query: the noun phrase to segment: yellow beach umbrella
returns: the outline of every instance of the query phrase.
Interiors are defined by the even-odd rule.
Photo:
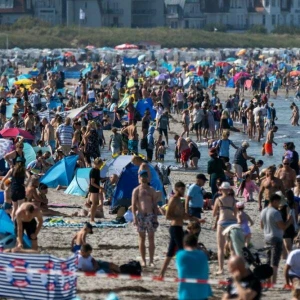
[[[242,56],[246,54],[247,50],[246,49],[242,49],[238,51],[237,56]]]
[[[22,80],[15,81],[14,84],[19,85],[23,84],[24,85],[32,85],[33,83],[33,81],[29,79],[20,79]]]

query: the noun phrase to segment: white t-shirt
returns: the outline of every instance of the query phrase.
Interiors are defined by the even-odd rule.
[[[288,265],[291,267],[289,271],[289,275],[293,275],[300,276],[300,249],[296,249],[289,253],[286,263]]]
[[[95,99],[95,94],[94,90],[89,90],[87,93],[88,99]]]
[[[83,271],[85,272],[94,271],[94,267],[92,261],[92,256],[90,256],[87,258],[82,257],[82,255],[80,254],[78,254],[78,269]]]

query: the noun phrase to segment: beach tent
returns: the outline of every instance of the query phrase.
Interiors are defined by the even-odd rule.
[[[79,196],[83,196],[83,197],[87,195],[89,186],[89,175],[91,168],[78,168],[75,173],[74,177],[72,181],[68,187],[65,192],[65,194],[69,194]]]
[[[234,80],[235,79],[231,78],[227,81],[226,87],[233,88],[234,88],[235,84],[234,85]]]
[[[138,59],[137,57],[135,58],[124,57],[123,60],[124,65],[128,65],[129,66],[138,64]]]
[[[40,182],[45,184],[49,187],[51,188],[55,188],[59,185],[64,186],[69,186],[70,183],[73,177],[74,172],[77,160],[78,160],[78,155],[72,155],[74,156],[70,156],[66,157],[59,161],[44,174],[41,178]]]
[[[75,109],[73,109],[69,111],[68,112],[68,117],[72,119],[77,117],[78,116],[84,111],[88,108],[89,104],[87,104],[83,106]]]
[[[148,109],[149,109],[151,115],[151,119],[154,120],[156,116],[156,112],[153,108],[153,102],[151,98],[146,98],[148,99],[143,99],[138,101],[136,105],[136,110],[142,115],[140,116],[144,116],[145,111]]]
[[[36,153],[33,148],[29,143],[24,143],[24,148],[23,150],[25,154],[26,164],[26,168],[29,164],[30,163],[36,159]]]
[[[109,168],[109,172],[112,172],[113,169],[115,169],[115,174],[119,174],[117,172],[121,170],[121,167],[125,165],[122,170],[119,176],[119,180],[117,184],[115,192],[113,196],[112,203],[112,207],[119,205],[123,205],[128,207],[131,205],[131,201],[132,193],[133,189],[137,187],[139,183],[138,180],[138,167],[131,163],[131,156],[120,156],[114,160],[112,164]],[[164,196],[163,185],[158,174],[154,167],[150,164],[148,164],[150,168],[151,176],[151,185],[155,190],[163,192],[162,193]]]

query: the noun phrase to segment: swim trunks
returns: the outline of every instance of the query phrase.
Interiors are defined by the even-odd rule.
[[[140,232],[155,232],[159,225],[159,224],[157,221],[157,216],[153,214],[142,214],[138,213],[137,216],[137,231]]]
[[[181,153],[181,158],[182,162],[187,162],[189,159],[191,153],[191,149],[188,148],[188,149],[183,150]]]
[[[272,144],[270,143],[265,143],[265,147],[264,145],[265,149],[265,153],[269,155],[273,155],[273,151]]]

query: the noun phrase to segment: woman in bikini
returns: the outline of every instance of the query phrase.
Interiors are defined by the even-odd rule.
[[[213,210],[213,216],[218,218],[217,232],[218,254],[218,259],[219,269],[216,275],[220,275],[223,274],[224,259],[225,239],[224,235],[222,233],[225,228],[229,226],[237,223],[237,219],[236,217],[237,213],[236,202],[233,196],[231,196],[232,192],[231,185],[227,182],[223,182],[219,189],[222,195],[216,199]]]

